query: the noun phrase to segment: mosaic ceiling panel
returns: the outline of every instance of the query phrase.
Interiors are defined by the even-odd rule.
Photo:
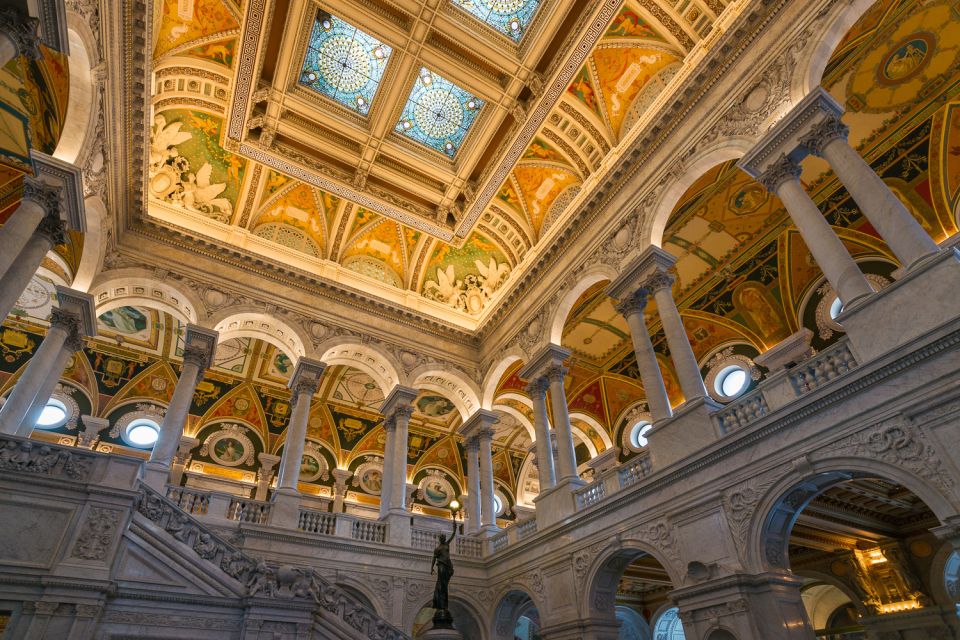
[[[393,49],[374,37],[330,14],[322,11],[318,14],[309,39],[300,78],[300,83],[363,115],[369,112]]]
[[[489,25],[499,32],[505,34],[517,42],[521,40],[540,4],[540,0],[452,0],[453,4],[464,9],[475,17]]]
[[[484,102],[469,92],[422,66],[396,127],[397,132],[423,145],[452,157],[456,154],[483,106]]]

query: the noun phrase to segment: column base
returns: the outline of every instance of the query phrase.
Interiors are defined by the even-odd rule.
[[[271,511],[270,516],[270,523],[275,526],[290,529],[298,529],[301,497],[299,491],[289,488],[281,488],[275,490],[273,494]]]
[[[874,359],[934,330],[950,321],[960,317],[960,297],[956,293],[960,278],[960,250],[948,247],[903,271],[901,278],[854,307],[841,313],[836,319],[847,332],[851,347],[858,362],[863,363]]]
[[[158,462],[146,461],[141,468],[140,481],[165,497],[167,493],[167,487],[170,475],[170,467]]]
[[[574,515],[576,511],[576,501],[573,492],[586,484],[583,480],[576,478],[568,478],[558,482],[555,486],[543,491],[533,500],[536,506],[537,531],[542,531],[555,524]]]
[[[695,453],[699,452],[719,438],[719,434],[711,417],[712,413],[723,407],[709,398],[696,398],[677,407],[672,417],[657,422],[646,435],[648,441],[651,460],[654,469],[662,469]]]
[[[692,638],[707,638],[716,629],[731,631],[738,640],[808,640],[814,637],[800,594],[801,579],[790,574],[765,573],[755,575],[733,574],[695,585],[674,590],[669,597],[679,606],[685,634]]]
[[[396,546],[405,547],[409,548],[412,544],[412,532],[411,521],[412,515],[407,511],[400,509],[391,509],[387,514],[378,520],[387,524],[387,543]]]

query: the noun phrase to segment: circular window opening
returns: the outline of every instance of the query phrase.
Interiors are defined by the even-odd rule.
[[[54,429],[59,427],[67,422],[69,415],[65,404],[59,400],[51,398],[43,408],[35,424],[35,428],[46,429]]]
[[[654,427],[649,421],[641,421],[632,427],[630,434],[630,443],[634,448],[639,449],[644,447],[649,443],[645,435]]]
[[[156,443],[159,433],[159,424],[152,420],[144,418],[140,418],[133,421],[126,427],[124,439],[131,445],[142,448],[147,448],[151,447]]]
[[[494,510],[496,515],[501,515],[503,511],[503,502],[499,496],[495,494],[494,497]]]
[[[835,297],[829,308],[829,315],[830,319],[835,321],[838,316],[842,313],[844,306],[842,302],[839,297]]]
[[[722,370],[717,376],[714,385],[716,392],[723,397],[730,398],[737,396],[745,390],[749,384],[750,378],[746,369],[738,365],[729,365]]]

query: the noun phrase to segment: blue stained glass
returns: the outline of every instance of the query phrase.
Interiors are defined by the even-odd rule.
[[[507,35],[518,43],[526,31],[539,5],[540,0],[450,0],[454,3],[488,24],[498,31]]]
[[[368,113],[392,51],[391,47],[351,25],[321,10],[318,15],[309,39],[300,78],[300,83],[364,115]]]
[[[422,67],[395,129],[399,133],[451,157],[455,155],[485,102],[442,77]]]

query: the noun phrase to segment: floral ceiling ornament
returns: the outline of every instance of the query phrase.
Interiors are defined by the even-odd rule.
[[[510,266],[505,263],[498,263],[494,257],[490,257],[489,261],[485,266],[479,259],[474,262],[480,274],[468,274],[461,281],[456,278],[455,266],[451,264],[445,270],[437,268],[437,280],[430,280],[425,283],[423,295],[429,299],[444,303],[455,309],[472,314],[479,313],[502,285],[510,272]]]
[[[211,183],[212,166],[207,161],[195,172],[188,158],[181,155],[176,145],[189,141],[193,135],[181,130],[182,122],[167,123],[165,116],[157,115],[154,119],[150,152],[149,183],[151,196],[202,214],[224,223],[229,223],[232,212],[232,206],[229,200],[218,196],[226,189],[226,183]]]

